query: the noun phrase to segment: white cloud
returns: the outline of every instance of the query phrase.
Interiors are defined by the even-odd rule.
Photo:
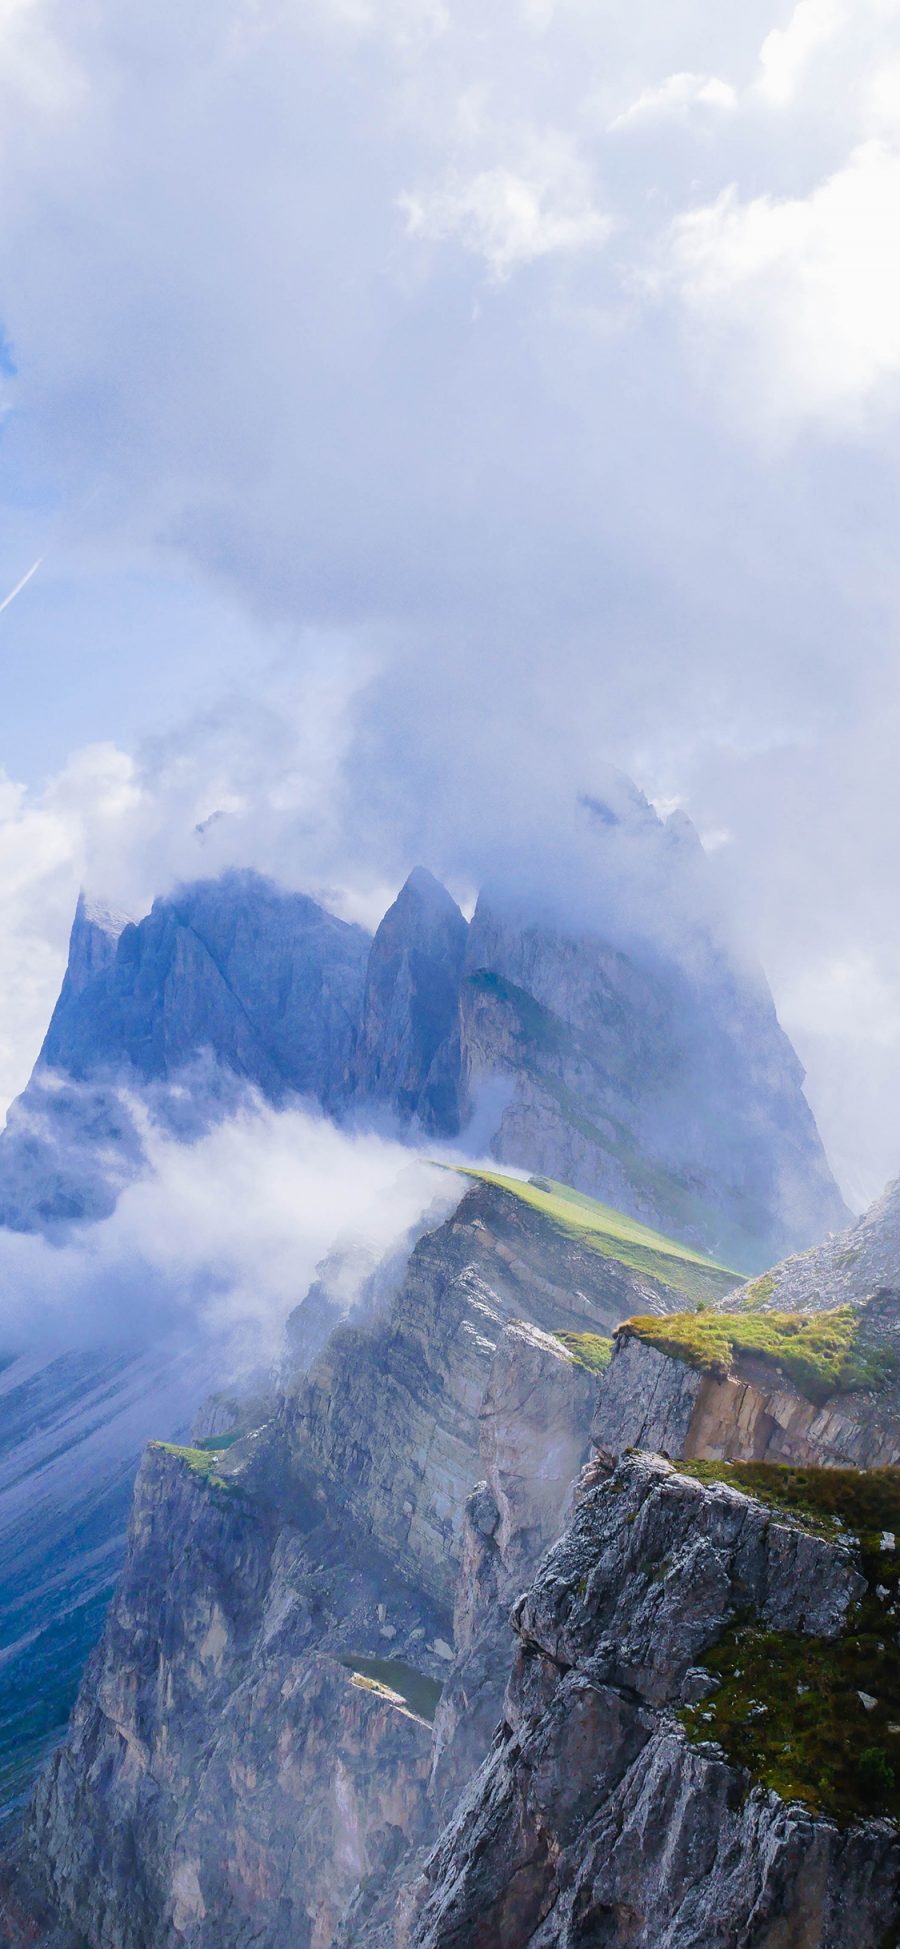
[[[752,414],[761,406],[778,421],[795,422],[818,418],[851,427],[883,383],[900,374],[900,260],[893,244],[900,228],[900,153],[873,140],[859,147],[842,167],[803,198],[756,197],[743,202],[735,186],[725,191],[714,203],[678,218],[672,234],[672,268],[678,294],[693,317],[715,337],[714,357],[723,347]]]
[[[447,31],[450,23],[450,14],[444,0],[311,0],[311,12],[326,21],[333,22],[356,33],[386,36],[403,49],[414,49]],[[267,11],[256,6],[254,12]]]
[[[869,1044],[883,1050],[900,1050],[900,970],[892,976],[874,961],[871,952],[858,947],[832,958],[811,961],[808,967],[799,971],[783,994],[782,1003],[786,1016],[801,1023],[810,1035],[836,1037],[854,1044]]]
[[[865,87],[865,107],[866,119],[874,132],[889,139],[895,136],[900,123],[900,59],[892,59],[879,66],[869,78]]]
[[[231,1348],[232,1364],[255,1364],[277,1356],[285,1315],[304,1295],[318,1263],[332,1248],[363,1242],[378,1259],[396,1249],[427,1212],[435,1224],[460,1200],[466,1180],[438,1169],[401,1146],[373,1136],[348,1136],[322,1118],[252,1104],[193,1144],[174,1143],[150,1128],[146,1133],[147,1169],[123,1194],[112,1217],[77,1231],[66,1245],[50,1245],[41,1237],[0,1231],[0,1334],[5,1347],[63,1338],[67,1344],[129,1338],[151,1343],[163,1332],[212,1339]]]
[[[27,102],[30,113],[42,115],[57,114],[76,102],[83,93],[84,81],[77,63],[64,53],[44,0],[0,0],[0,100],[6,92]]]
[[[847,9],[837,0],[799,0],[787,25],[784,29],[774,29],[766,36],[760,51],[761,74],[758,85],[762,94],[777,107],[786,107],[793,101],[811,60],[820,49],[829,43],[847,19]]]
[[[103,849],[137,807],[133,760],[111,747],[101,746],[80,752],[43,793],[31,797],[22,786],[0,777],[0,900],[4,921],[0,933],[0,991],[4,998],[0,1022],[0,1114],[26,1081],[43,1036],[60,983],[75,901],[92,841]]]
[[[726,857],[761,953],[785,984],[829,919],[835,956],[862,934],[875,961],[890,959],[897,925],[882,897],[867,916],[866,893],[900,847],[900,802],[892,755],[872,763],[880,727],[898,707],[896,307],[893,283],[896,0],[858,0],[826,40],[822,14],[761,0],[734,9],[648,3],[640,15],[587,0],[309,0],[130,0],[19,0],[0,8],[0,320],[17,372],[0,356],[6,493],[3,590],[46,548],[47,567],[1,618],[6,767],[15,778],[64,765],[49,754],[92,743],[86,771],[8,804],[0,839],[6,897],[0,967],[6,1089],[24,1080],[53,999],[78,878],[124,903],[233,858],[344,898],[369,916],[416,856],[461,882],[528,859],[605,756],[680,793],[706,832],[734,832]],[[762,825],[766,778],[735,808],[713,754],[772,750],[800,723],[812,754],[792,832],[791,875],[772,876],[785,834]],[[175,631],[198,681],[184,705],[165,661],[130,622],[163,563],[210,600]],[[836,786],[830,710],[867,786],[843,795],[847,828],[804,904]],[[223,704],[217,654],[221,613],[234,606],[255,638],[242,695]],[[97,595],[85,625],[46,540],[45,511],[63,507],[67,548]],[[841,1110],[858,1143],[876,1126],[885,1173],[896,1152],[896,1080],[883,1078],[880,1109]],[[299,680],[292,707],[269,694],[259,667],[277,653]],[[202,696],[206,715],[141,751],[140,726],[175,723]],[[472,261],[503,288],[473,323]],[[616,112],[641,101],[639,141],[607,134]],[[634,288],[663,252],[666,274],[651,305]],[[717,788],[693,804],[699,749]],[[402,237],[396,203],[403,194],[420,246]],[[837,1029],[815,1063],[834,1066]],[[847,158],[876,133],[888,146]]]
[[[671,74],[662,83],[643,89],[634,101],[609,124],[611,130],[625,128],[639,121],[651,121],[672,116],[683,117],[695,107],[728,112],[734,111],[738,102],[737,91],[732,85],[715,76],[686,72]]]
[[[492,277],[502,282],[516,269],[543,257],[601,247],[613,229],[610,217],[597,209],[591,175],[565,138],[550,134],[530,143],[524,161],[515,167],[498,165],[467,177],[456,173],[437,190],[403,194],[399,200],[409,237],[433,241],[456,240],[468,251],[484,260]]]

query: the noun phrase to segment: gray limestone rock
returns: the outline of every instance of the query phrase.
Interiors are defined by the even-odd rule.
[[[673,1307],[677,1297],[616,1261],[590,1251],[512,1195],[490,1184],[474,1187],[445,1225],[416,1244],[403,1284],[384,1316],[363,1327],[339,1327],[310,1372],[288,1391],[285,1411],[291,1444],[328,1483],[332,1506],[341,1507],[449,1608],[462,1553],[466,1500],[481,1471],[479,1416],[496,1349],[507,1323],[523,1317],[545,1331],[609,1331],[635,1303]]]
[[[445,888],[424,868],[415,868],[376,931],[369,956],[355,1064],[355,1090],[368,1107],[384,1104],[403,1126],[414,1120],[423,1130],[453,1134],[458,1130],[458,996],[468,924]]]
[[[137,1091],[143,1111],[177,1137],[190,1140],[235,1108],[250,1087],[278,1104],[300,1095],[331,1111],[345,1102],[370,940],[361,928],[348,926],[303,895],[286,892],[253,872],[234,872],[181,889],[158,901],[143,921],[123,924],[80,903],[72,932],[69,967],[30,1084],[12,1108],[0,1144],[0,1223],[15,1229],[57,1231],[73,1223],[107,1216],[144,1159],[132,1097]]]
[[[455,1660],[436,1713],[431,1796],[437,1811],[446,1813],[479,1764],[500,1716],[507,1663],[509,1606],[531,1576],[545,1548],[559,1536],[572,1501],[573,1487],[588,1453],[591,1418],[597,1396],[597,1377],[581,1366],[552,1337],[522,1322],[507,1326],[498,1343],[480,1413],[480,1459],[486,1478],[472,1491],[465,1509],[462,1557],[454,1601]]]
[[[848,1949],[878,1949],[893,1938],[900,1912],[900,1846],[892,1823],[872,1820],[845,1831],[748,1783],[715,1746],[690,1746],[673,1712],[691,1685],[689,1658],[701,1656],[739,1609],[783,1628],[833,1634],[845,1620],[859,1581],[845,1551],[769,1521],[768,1511],[727,1489],[702,1487],[651,1457],[631,1457],[602,1485],[587,1491],[569,1528],[512,1614],[518,1643],[501,1726],[489,1755],[423,1865],[394,1941],[409,1949],[695,1949]]]
[[[116,939],[115,955],[86,979],[65,984],[42,1048],[39,1066],[79,1080],[122,1071],[142,1083],[174,1076],[204,1051],[276,1100],[292,1092],[330,1102],[341,1088],[351,1051],[369,946],[364,930],[343,923],[304,895],[286,892],[257,874],[234,871],[215,881],[199,882],[158,900],[145,920],[126,925]]]
[[[136,924],[79,903],[63,987],[33,1076],[0,1141],[0,1224],[48,1231],[107,1214],[141,1162],[141,1141],[128,1094],[137,1092],[141,1112],[187,1140],[230,1112],[250,1088],[278,1105],[300,1096],[335,1116],[408,1133],[413,1142],[457,1134],[463,1146],[583,1189],[740,1267],[761,1264],[845,1221],[802,1089],[802,1070],[779,1025],[762,975],[739,965],[707,887],[698,914],[676,940],[648,887],[681,888],[690,915],[706,862],[694,835],[661,822],[635,789],[620,780],[615,805],[593,810],[602,901],[592,888],[587,921],[502,890],[482,894],[469,928],[448,892],[422,867],[412,873],[371,941],[309,899],[244,870],[174,890]],[[623,926],[622,902],[655,913],[662,933]],[[603,849],[613,829],[626,847],[615,868]]]
[[[89,1664],[68,1738],[38,1787],[17,1874],[0,1899],[11,1940],[68,1949],[492,1949],[587,1949],[707,1949],[843,1949],[850,1915],[862,1949],[878,1949],[896,1923],[900,1848],[891,1825],[870,1820],[846,1832],[749,1784],[716,1748],[690,1745],[675,1710],[705,1696],[704,1654],[738,1616],[772,1630],[834,1636],[864,1588],[849,1545],[823,1539],[724,1485],[705,1486],[656,1457],[636,1454],[585,1472],[572,1509],[572,1478],[586,1453],[599,1383],[546,1331],[550,1320],[603,1322],[612,1270],[493,1187],[479,1185],[438,1233],[421,1240],[385,1317],[337,1333],[308,1378],[289,1388],[268,1423],[212,1458],[154,1447],[141,1468],[125,1565],[101,1644]],[[527,1297],[541,1322],[517,1321]],[[509,1686],[509,1615],[516,1647]]]
[[[452,1615],[472,1482],[487,1472],[496,1515],[498,1569],[479,1609],[473,1587],[458,1599],[467,1652],[481,1651],[486,1689],[478,1707],[458,1686],[442,1732],[443,1786],[478,1762],[493,1729],[507,1660],[505,1618],[510,1598],[562,1521],[573,1477],[586,1453],[597,1382],[545,1329],[511,1323],[530,1304],[546,1325],[608,1327],[618,1312],[628,1270],[582,1248],[497,1187],[477,1185],[445,1224],[418,1242],[400,1287],[365,1327],[341,1327],[306,1378],[286,1366],[283,1393],[235,1445],[207,1459],[151,1448],[138,1483],[126,1562],[101,1644],[89,1665],[68,1739],[39,1788],[29,1830],[36,1913],[43,1900],[104,1949],[220,1949],[257,1942],[269,1949],[323,1948],[354,1901],[366,1908],[388,1885],[399,1859],[433,1836],[437,1816],[432,1723],[440,1685],[452,1687],[457,1666]],[[500,1625],[503,1639],[491,1664],[484,1647]]]

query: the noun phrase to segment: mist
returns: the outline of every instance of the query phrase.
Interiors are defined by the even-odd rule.
[[[41,1236],[0,1231],[0,1349],[6,1354],[104,1346],[201,1350],[221,1380],[264,1368],[280,1356],[285,1318],[307,1291],[319,1262],[333,1250],[363,1246],[377,1259],[387,1257],[449,1214],[465,1190],[465,1180],[383,1137],[342,1133],[325,1119],[298,1109],[279,1111],[250,1099],[237,1112],[195,1143],[176,1142],[147,1121],[143,1133],[146,1167],[122,1193],[112,1217],[72,1230],[66,1242],[53,1245]]]

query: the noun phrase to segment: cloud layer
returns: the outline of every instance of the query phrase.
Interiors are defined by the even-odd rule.
[[[0,394],[3,419],[3,594],[44,554],[44,565],[0,617],[9,692],[48,754],[49,780],[9,742],[0,844],[5,905],[0,1085],[23,1082],[50,1003],[77,881],[139,906],[178,872],[248,860],[375,915],[417,856],[465,890],[497,865],[535,859],[607,758],[697,818],[799,1045],[832,1151],[851,1196],[871,1195],[900,1161],[894,1106],[900,1081],[900,922],[889,889],[900,833],[893,739],[900,707],[895,536],[900,295],[893,245],[900,198],[900,51],[894,0],[754,0],[737,14],[682,0],[633,15],[587,0],[389,0],[227,0],[73,8],[60,0],[6,0],[0,7]]]
[[[194,1144],[175,1143],[151,1127],[146,1131],[147,1169],[122,1195],[112,1218],[73,1232],[69,1243],[53,1246],[39,1236],[0,1231],[0,1345],[5,1353],[61,1341],[68,1346],[120,1342],[153,1347],[161,1337],[214,1346],[220,1369],[238,1373],[277,1359],[285,1317],[305,1294],[317,1265],[332,1249],[364,1244],[378,1259],[390,1253],[422,1222],[438,1223],[461,1197],[465,1182],[386,1140],[341,1134],[323,1118],[251,1104]]]

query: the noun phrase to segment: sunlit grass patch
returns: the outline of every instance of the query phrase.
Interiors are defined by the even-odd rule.
[[[537,1177],[522,1179],[496,1171],[459,1166],[463,1175],[493,1185],[521,1200],[586,1248],[641,1272],[695,1301],[718,1299],[741,1283],[742,1275],[619,1211],[551,1179]]]
[[[197,1446],[183,1446],[169,1442],[155,1441],[149,1444],[152,1449],[171,1455],[181,1461],[206,1487],[231,1493],[237,1485],[219,1475],[217,1468],[217,1451]]]
[[[814,1315],[771,1312],[724,1313],[706,1312],[632,1317],[618,1329],[699,1370],[725,1377],[732,1371],[735,1357],[741,1353],[761,1358],[788,1377],[808,1400],[819,1405],[836,1393],[881,1388],[900,1377],[900,1362],[896,1353],[882,1345],[866,1344],[862,1338],[860,1316],[852,1306],[842,1306]]]

